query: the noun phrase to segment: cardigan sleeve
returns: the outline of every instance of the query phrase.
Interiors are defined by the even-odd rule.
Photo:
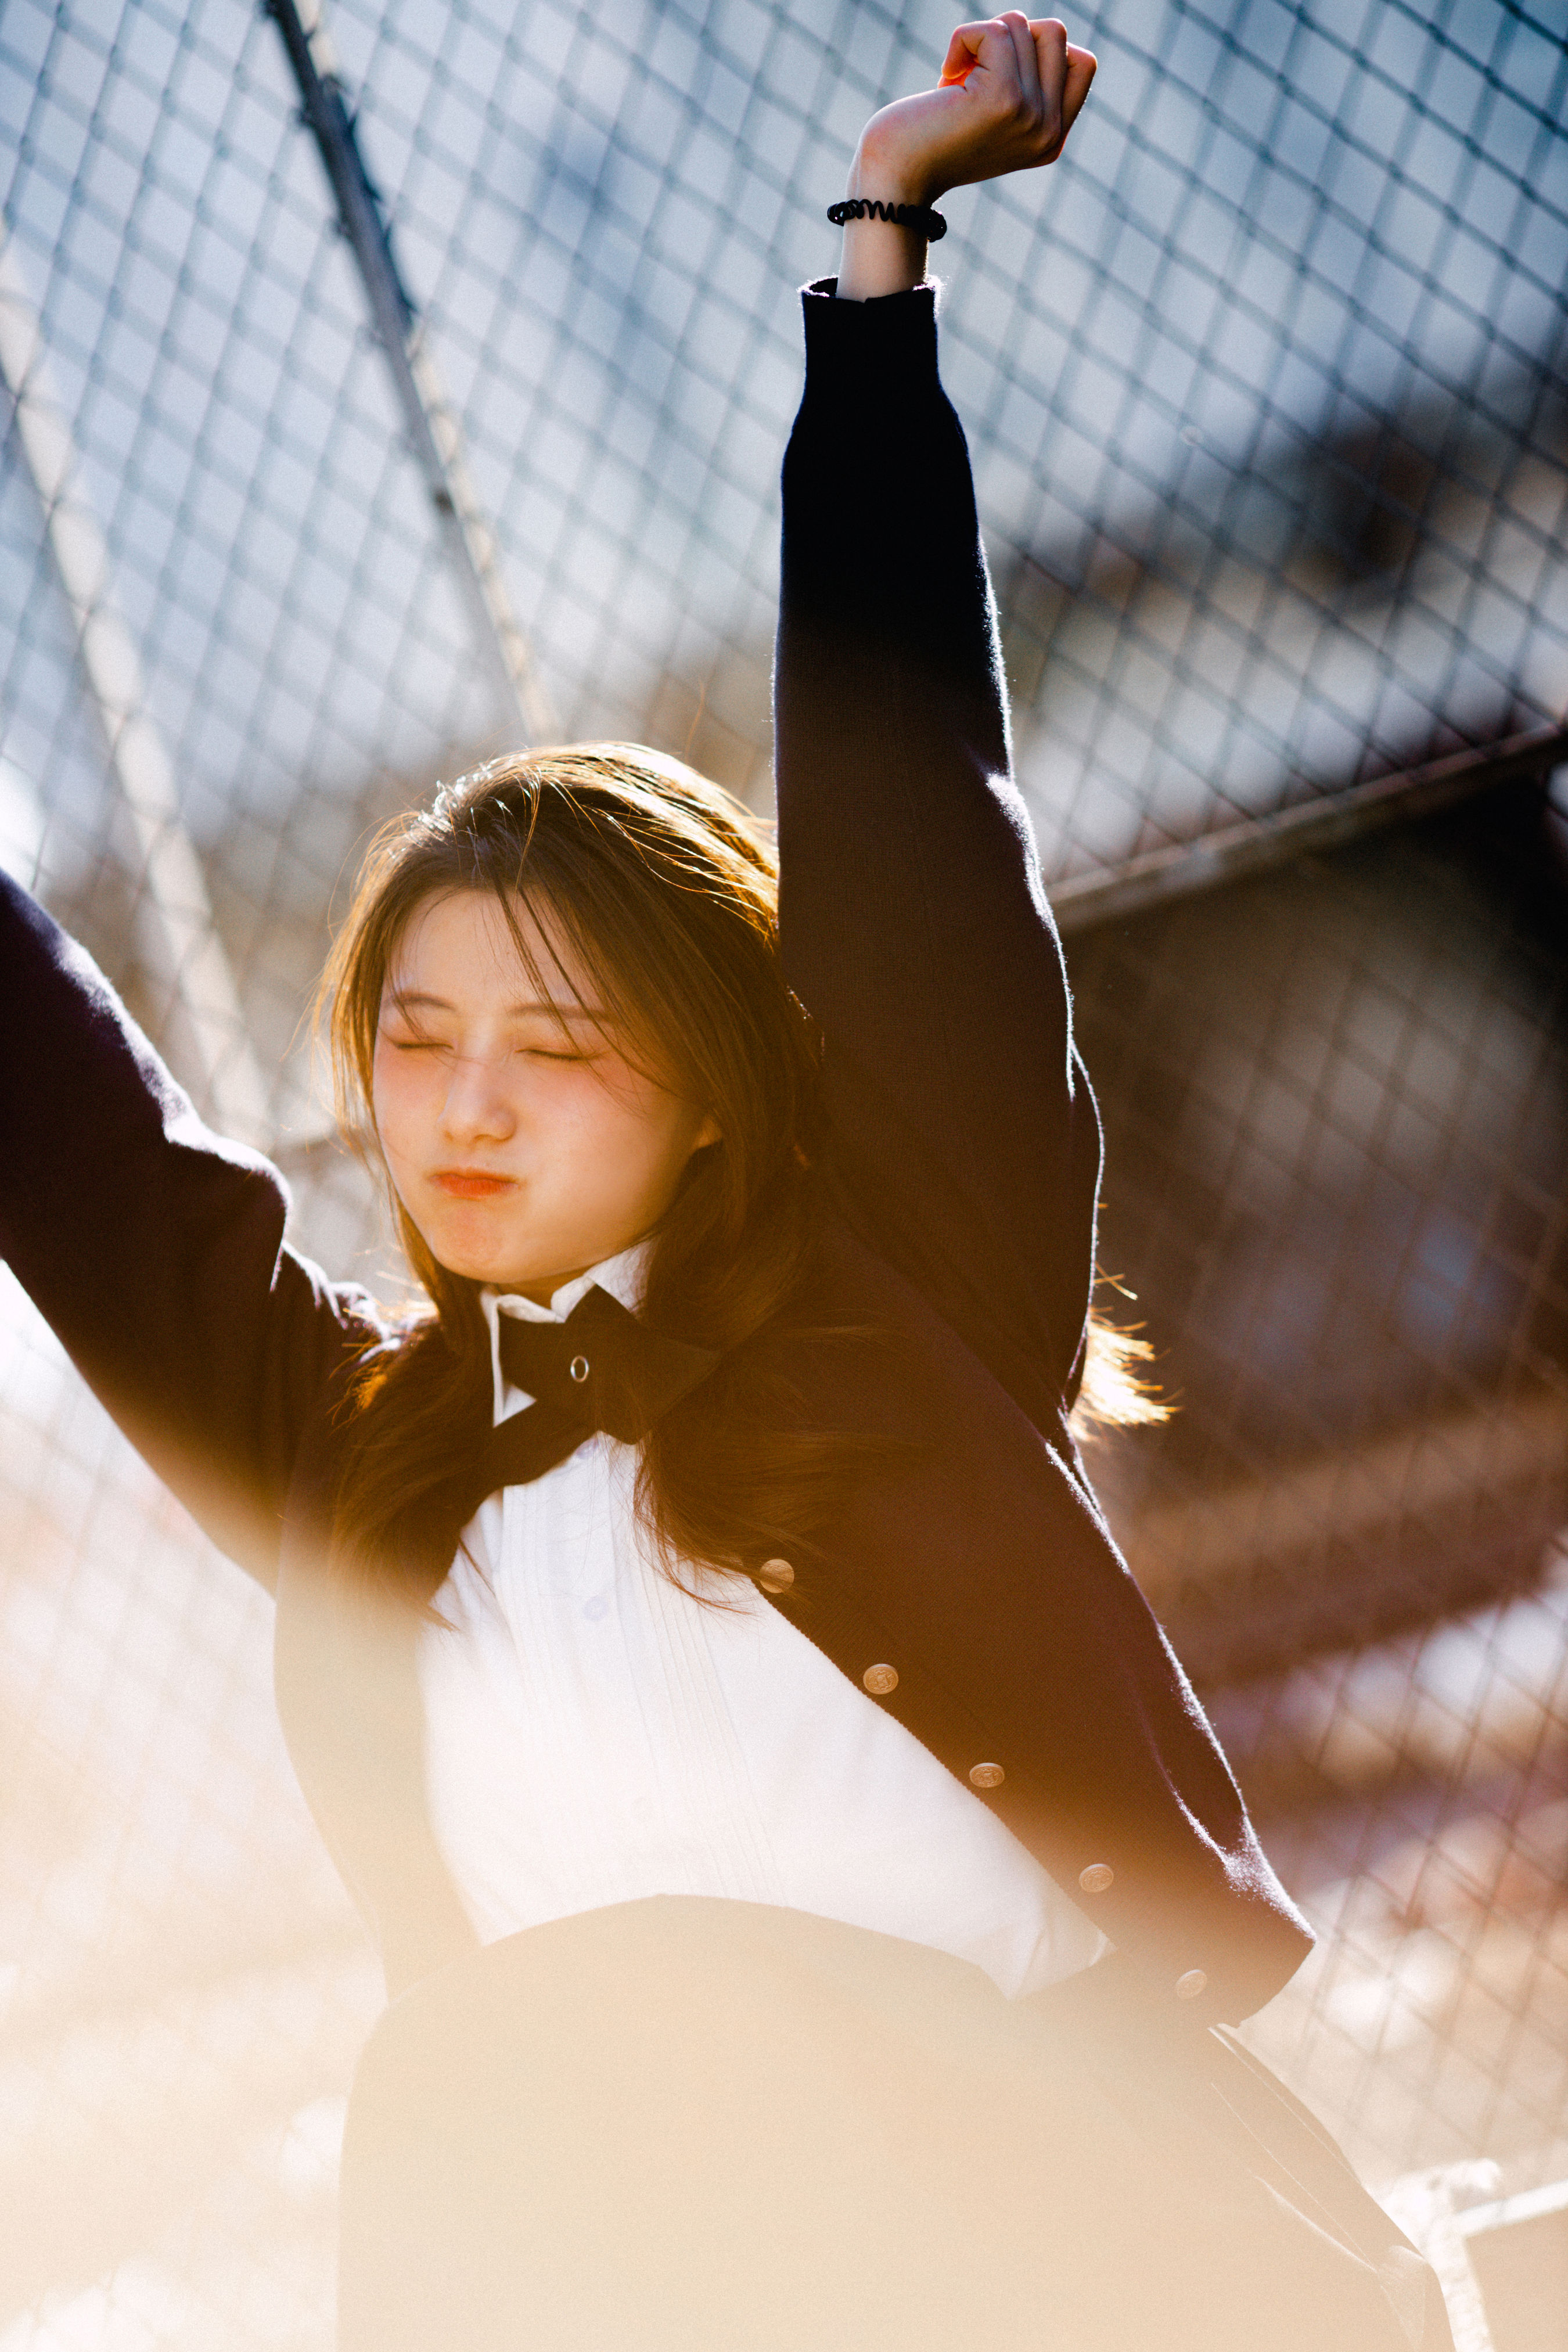
[[[288,1197],[281,1177],[260,1155],[211,1134],[89,959],[19,886],[0,877],[0,1252],[117,1423],[220,1546],[270,1589],[275,1583],[284,1502],[310,1414],[321,1410],[328,1384],[380,1332],[372,1306],[362,1291],[334,1285],[282,1243]]]
[[[806,385],[784,461],[782,593],[775,682],[782,932],[787,978],[822,1032],[832,1172],[854,1223],[931,1302],[1039,1424],[1075,1383],[1091,1283],[1100,1137],[1094,1101],[1074,1046],[1065,971],[1026,815],[1011,777],[1008,720],[994,618],[963,436],[938,378],[934,294],[930,287],[866,303],[837,302],[828,285],[805,291]]]

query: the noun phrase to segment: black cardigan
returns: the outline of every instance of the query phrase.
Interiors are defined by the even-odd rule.
[[[931,291],[838,304],[827,287],[806,293],[807,386],[785,458],[783,592],[776,686],[784,945],[788,979],[824,1032],[829,1140],[823,1160],[831,1313],[882,1335],[871,1349],[826,1347],[798,1368],[811,1420],[923,1441],[872,1462],[832,1530],[827,1554],[774,1601],[857,1683],[872,1663],[898,1670],[884,1704],[1009,1824],[1110,1938],[1160,2011],[1196,2021],[1244,2016],[1287,1980],[1310,1939],[1267,1864],[1202,1710],[1114,1547],[1067,1430],[1089,1294],[1100,1136],[1073,1042],[1064,971],[1024,811],[1009,779],[1007,711],[963,438],[939,383]],[[425,1815],[412,1619],[343,1592],[321,1565],[345,1370],[382,1323],[363,1291],[331,1282],[282,1244],[286,1191],[266,1160],[208,1133],[88,959],[19,888],[0,898],[0,1114],[5,1131],[0,1249],[119,1423],[225,1550],[278,1594],[278,1699],[297,1771],[333,1853],[377,1933],[395,1991],[473,1944]]]

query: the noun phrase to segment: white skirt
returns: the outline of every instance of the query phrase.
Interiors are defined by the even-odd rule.
[[[511,1937],[424,1981],[391,2008],[366,2049],[352,2098],[343,2163],[341,2352],[1447,2352],[1451,2341],[1435,2281],[1321,2133],[1266,2074],[1217,2034],[1123,2036],[1089,2028],[1079,1980],[1010,2003],[978,1969],[931,1950],[799,1913],[734,1902],[669,1896],[594,1912]]]

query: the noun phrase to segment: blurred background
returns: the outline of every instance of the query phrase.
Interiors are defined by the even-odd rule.
[[[1568,411],[1564,396],[1568,58],[1562,0],[1105,0],[1068,27],[1101,58],[1092,104],[1059,168],[947,201],[943,372],[970,433],[1015,700],[1016,744],[1109,1135],[1103,1304],[1151,1340],[1172,1421],[1096,1444],[1092,1466],[1128,1554],[1217,1719],[1279,1865],[1322,1934],[1315,1958],[1248,2031],[1439,2259],[1468,2352],[1541,2346],[1498,2245],[1561,2236],[1568,2168]],[[0,17],[0,855],[93,950],[213,1116],[271,1150],[293,1184],[297,1240],[337,1273],[396,1283],[365,1179],[332,1140],[309,1026],[309,989],[369,830],[491,750],[540,736],[633,735],[687,756],[765,810],[778,462],[801,379],[795,287],[836,263],[826,218],[866,113],[934,76],[952,8],[862,0],[332,0],[329,22],[218,0],[7,0]],[[0,1272],[0,2352],[325,2352],[342,2095],[381,1995],[369,1949],[305,1818],[270,1712],[268,1604],[206,1546],[106,1423],[10,1278]]]

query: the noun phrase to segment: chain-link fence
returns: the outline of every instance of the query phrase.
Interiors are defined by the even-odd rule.
[[[1062,905],[1085,1041],[1110,1138],[1103,1264],[1136,1295],[1176,1417],[1099,1449],[1096,1469],[1130,1552],[1219,1719],[1285,1874],[1325,1934],[1319,1956],[1253,2031],[1379,2182],[1446,2167],[1459,2200],[1568,2175],[1568,885],[1549,777],[1568,690],[1563,278],[1568,259],[1568,57],[1558,0],[1107,0],[1080,26],[1102,61],[1090,110],[1058,171],[949,200],[943,373],[970,431],[1015,689],[1019,769]],[[647,737],[765,802],[777,462],[799,383],[795,285],[834,266],[826,207],[869,107],[928,79],[950,26],[935,2],[336,0],[329,29],[408,294],[400,373],[375,336],[366,240],[347,236],[277,22],[233,0],[7,0],[0,19],[5,200],[0,341],[9,423],[0,494],[1,851],[101,958],[207,1103],[272,1148],[296,1182],[301,1238],[338,1271],[382,1262],[361,1180],[329,1144],[301,1014],[332,900],[371,820],[530,724]],[[3,1774],[0,2348],[324,2346],[336,2145],[346,2075],[377,2000],[373,1965],[294,1793],[268,1707],[266,1610],[157,1492],[12,1286],[0,1330]]]

